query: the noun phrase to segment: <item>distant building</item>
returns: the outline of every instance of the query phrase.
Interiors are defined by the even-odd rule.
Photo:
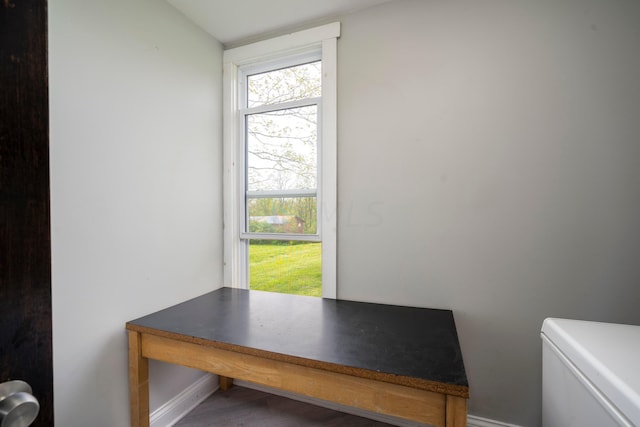
[[[297,233],[301,234],[304,233],[304,227],[305,221],[301,218],[297,216],[276,215],[274,216],[251,216],[249,219],[250,222],[268,225],[269,230],[264,230],[265,232],[286,233]],[[251,230],[254,227],[250,227]]]

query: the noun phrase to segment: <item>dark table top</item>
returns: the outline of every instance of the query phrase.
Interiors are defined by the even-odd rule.
[[[218,346],[252,350],[299,361],[309,361],[351,368],[360,376],[376,378],[380,376],[401,384],[406,383],[441,392],[468,397],[468,385],[453,315],[450,310],[418,308],[348,301],[227,288],[222,288],[127,323],[127,329]]]

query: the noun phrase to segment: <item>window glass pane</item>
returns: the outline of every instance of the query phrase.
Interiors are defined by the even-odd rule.
[[[286,241],[252,240],[249,246],[249,289],[315,296],[322,296],[321,263],[321,243],[296,242]]]
[[[247,200],[248,216],[248,231],[259,233],[280,233],[303,234],[316,234],[317,230],[317,197],[292,197],[290,198],[256,198]]]
[[[317,105],[249,115],[246,118],[247,160],[247,191],[253,191],[297,189],[312,189],[317,187]]]
[[[269,105],[291,101],[321,96],[321,61],[315,62],[249,76],[247,78],[247,107],[250,108],[265,105]]]

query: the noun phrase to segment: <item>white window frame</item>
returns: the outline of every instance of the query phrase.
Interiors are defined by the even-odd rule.
[[[251,66],[258,66],[319,51],[322,64],[322,99],[319,105],[319,145],[317,198],[318,202],[318,236],[314,239],[322,241],[322,297],[337,298],[337,80],[337,39],[340,35],[340,23],[337,22],[228,50],[223,53],[223,145],[224,188],[223,192],[224,214],[224,286],[248,289],[248,235],[243,235],[245,218],[244,205],[244,136],[239,88],[241,81],[239,70]]]
[[[262,105],[255,107],[248,107],[246,82],[249,76],[265,72],[292,67],[296,65],[321,61],[321,52],[318,48],[300,55],[291,55],[268,62],[262,62],[256,65],[240,66],[238,70],[238,99],[239,129],[241,145],[240,152],[246,153],[247,145],[245,126],[245,120],[249,115],[313,106],[317,108],[317,120],[318,151],[316,162],[318,173],[317,177],[316,188],[311,190],[301,189],[294,190],[246,191],[246,198],[279,197],[316,197],[317,206],[322,206],[322,195],[320,177],[322,166],[321,149],[322,143],[322,97],[311,97],[279,103]],[[246,229],[248,224],[248,210],[242,204],[240,209],[241,239],[286,240],[321,242],[321,230],[320,209],[317,210],[316,219],[317,229],[315,234],[273,233],[262,233],[250,232]],[[247,165],[241,162],[246,161],[245,156],[241,156],[239,169],[244,172],[239,174],[239,188],[247,189],[246,172]]]

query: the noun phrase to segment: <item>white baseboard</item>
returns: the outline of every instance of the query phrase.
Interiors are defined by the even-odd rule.
[[[216,375],[206,374],[173,398],[154,411],[150,415],[150,427],[171,427],[219,388],[218,387],[218,378]]]
[[[516,425],[512,424],[505,423],[494,420],[479,417],[471,415],[468,416],[467,425],[469,427],[521,427]]]

